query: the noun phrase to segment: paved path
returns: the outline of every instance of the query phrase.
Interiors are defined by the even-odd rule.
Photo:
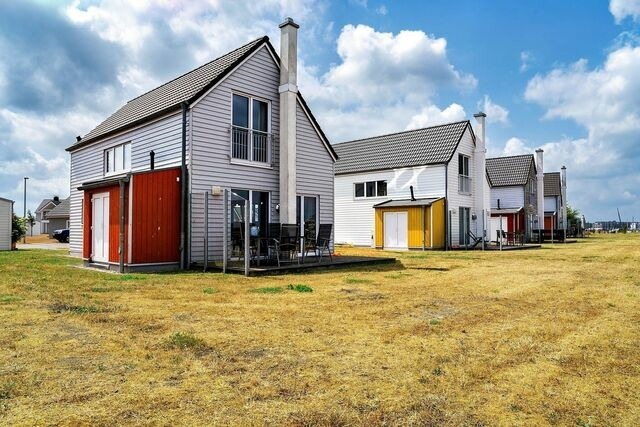
[[[18,250],[23,249],[41,249],[54,250],[69,249],[69,243],[32,243],[22,244],[18,243],[16,246]]]

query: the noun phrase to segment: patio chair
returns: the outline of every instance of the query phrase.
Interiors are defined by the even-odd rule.
[[[282,262],[281,255],[286,254],[286,258],[287,262],[293,262],[295,261],[299,263],[298,248],[300,237],[300,227],[296,224],[282,224],[279,243],[279,249],[277,254],[278,258],[278,266]]]
[[[330,245],[331,234],[332,228],[332,224],[320,224],[318,233],[317,237],[309,239],[309,241],[305,243],[305,256],[308,254],[309,250],[313,249],[315,256],[319,257],[318,258],[318,262],[321,262],[323,253],[326,249],[329,255],[331,263],[332,261],[332,257]]]
[[[278,223],[269,223],[268,225],[266,237],[262,240],[266,243],[268,257],[271,261],[276,260],[279,266],[280,239],[281,241],[281,225]]]

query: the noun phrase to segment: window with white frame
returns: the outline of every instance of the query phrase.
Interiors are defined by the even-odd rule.
[[[270,163],[271,151],[271,139],[269,117],[269,102],[233,93],[232,100],[231,158],[236,159],[269,164]]]
[[[131,143],[127,142],[107,149],[104,152],[104,170],[105,174],[114,174],[131,170]]]
[[[459,193],[471,193],[471,178],[469,175],[469,157],[460,153],[458,157],[459,179]]]
[[[377,181],[371,181],[360,183],[354,183],[354,194],[355,198],[374,197],[381,197],[387,195],[387,182],[384,180]]]

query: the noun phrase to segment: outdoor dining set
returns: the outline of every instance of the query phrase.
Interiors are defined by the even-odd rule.
[[[328,254],[330,261],[333,261],[330,244],[332,224],[319,224],[316,235],[315,230],[315,224],[306,228],[305,232],[301,234],[301,228],[299,224],[268,223],[267,228],[251,225],[249,235],[249,258],[251,263],[257,265],[275,265],[280,266],[284,263],[303,263],[310,253],[314,255],[317,262],[321,262],[323,254]],[[232,256],[238,260],[245,259],[245,236],[243,223],[239,223],[231,229]]]

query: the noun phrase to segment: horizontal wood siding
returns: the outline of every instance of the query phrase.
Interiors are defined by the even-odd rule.
[[[141,173],[134,175],[132,181],[133,188],[132,203],[132,264],[167,262],[179,262],[180,250],[180,203],[181,185],[178,179],[180,175],[180,168]]]
[[[544,198],[544,211],[547,212],[557,212],[559,208],[558,206],[559,204],[557,201],[557,197],[555,196],[547,196],[545,197]]]
[[[469,175],[472,179],[471,187],[472,191],[476,186],[475,181],[478,179],[475,166],[476,165],[474,152],[475,146],[472,135],[468,127],[462,137],[457,149],[448,165],[448,208],[451,213],[451,224],[449,224],[449,228],[451,235],[451,243],[458,246],[459,238],[459,207],[469,207],[472,214],[476,213],[475,198],[473,194],[465,194],[458,191],[459,172],[458,165],[458,155],[463,154],[469,157]],[[481,234],[482,225],[480,220],[470,221],[470,230],[477,235]]]
[[[271,221],[278,221],[278,214],[274,208],[279,202],[279,159],[278,152],[279,114],[279,69],[264,46],[239,67],[197,104],[193,108],[192,114],[193,120],[193,161],[191,179],[192,204],[191,209],[191,261],[199,263],[204,262],[204,192],[211,192],[212,185],[224,189],[242,189],[271,192]],[[269,101],[270,105],[270,128],[273,136],[271,168],[267,168],[231,163],[230,150],[231,103],[233,93],[248,95]],[[222,260],[222,217],[223,209],[222,196],[210,196],[209,211],[210,243],[209,260]]]
[[[500,209],[511,208],[515,208],[524,207],[524,186],[510,186],[508,187],[495,187],[491,189],[491,209],[498,209],[498,198],[500,201]]]
[[[298,102],[297,107],[296,163],[297,182],[296,189],[298,195],[310,195],[317,196],[319,200],[319,224],[334,224],[334,162],[326,148]],[[332,227],[332,235],[335,236],[335,227]],[[334,237],[330,244],[334,243]]]
[[[13,205],[10,201],[4,200],[0,200],[0,250],[10,250],[12,245],[12,241],[11,237],[12,233],[12,221]]]
[[[70,253],[79,255],[83,253],[83,231],[81,218],[82,214],[83,192],[76,189],[83,183],[104,178],[104,149],[131,141],[132,154],[132,171],[137,172],[150,170],[149,153],[152,149],[155,153],[155,168],[163,168],[175,166],[179,166],[181,162],[181,133],[182,119],[181,114],[178,112],[141,127],[94,143],[71,153],[70,196]]]
[[[372,238],[375,230],[374,213],[373,205],[389,199],[410,199],[410,186],[414,186],[414,193],[416,198],[432,198],[445,197],[445,165],[436,165],[380,171],[335,176],[334,186],[335,190],[335,242],[364,246],[370,246],[373,242]],[[387,180],[387,196],[370,198],[354,198],[354,184],[356,183],[380,180]]]

